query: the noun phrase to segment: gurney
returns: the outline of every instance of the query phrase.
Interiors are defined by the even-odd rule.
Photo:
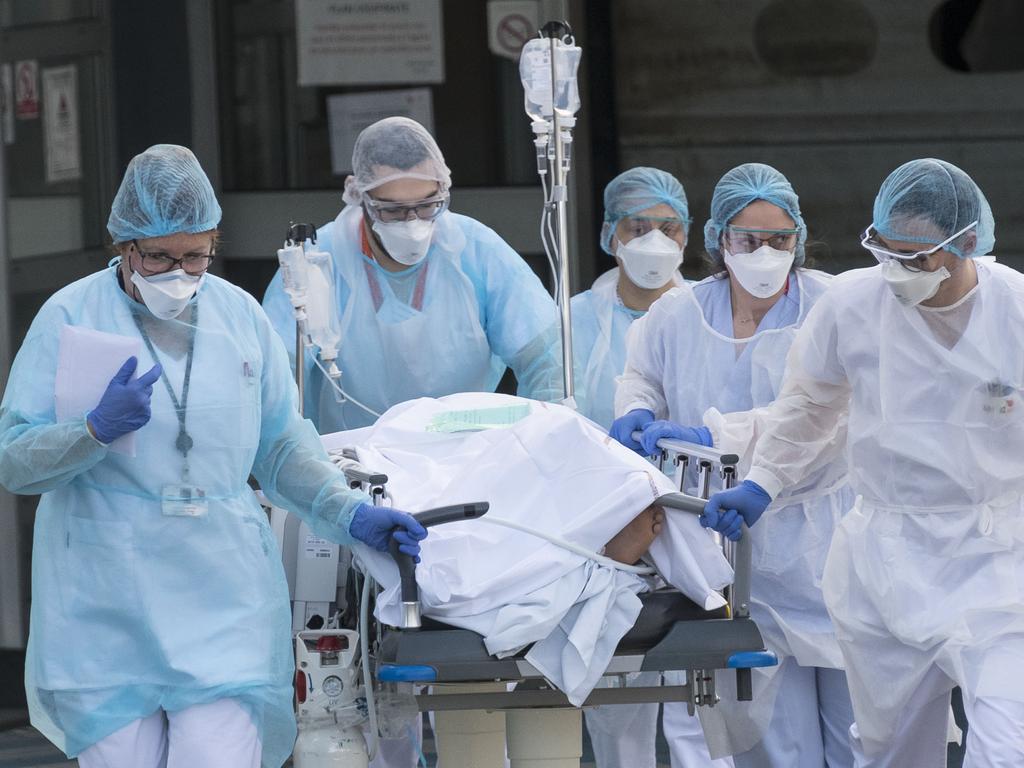
[[[397,690],[411,692],[416,685],[415,707],[435,714],[435,730],[441,763],[447,768],[503,766],[506,743],[512,766],[579,766],[582,737],[581,707],[644,702],[686,701],[691,712],[716,704],[716,674],[736,674],[736,690],[741,701],[751,698],[751,668],[777,664],[749,615],[751,554],[749,538],[745,535],[738,543],[722,542],[736,577],[725,591],[726,605],[709,611],[671,587],[640,595],[642,610],[631,630],[622,637],[604,673],[606,677],[622,681],[633,672],[686,670],[686,685],[655,687],[596,687],[578,707],[527,658],[527,650],[499,659],[489,653],[481,634],[421,615],[414,562],[396,551],[392,553],[401,575],[401,627],[375,622],[365,628],[366,652],[363,660],[367,692]],[[700,446],[664,439],[655,461],[658,469],[674,471],[681,490],[661,495],[656,502],[672,514],[700,514],[716,473],[726,488],[734,484],[738,457]],[[354,488],[362,488],[378,501],[387,497],[387,474],[359,464],[351,448],[342,448],[333,454]],[[471,502],[418,513],[417,518],[427,527],[468,519],[484,520],[488,511],[486,502]],[[692,478],[695,470],[697,479],[696,496],[683,492],[684,478]]]

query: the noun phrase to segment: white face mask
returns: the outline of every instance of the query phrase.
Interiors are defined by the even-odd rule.
[[[658,289],[673,280],[673,274],[683,262],[683,253],[678,243],[657,228],[624,244],[620,241],[616,250],[616,255],[620,260],[628,278],[637,286],[646,289]]]
[[[146,307],[157,317],[164,320],[176,317],[180,314],[204,281],[206,275],[189,275],[181,268],[164,273],[144,277],[137,272],[133,272],[130,281],[137,288]]]
[[[395,222],[374,222],[372,226],[388,255],[396,261],[406,266],[413,266],[425,258],[430,246],[435,222],[415,218],[411,220]]]
[[[944,266],[933,272],[925,271],[915,272],[905,269],[895,258],[883,263],[881,267],[882,276],[900,303],[905,306],[912,307],[933,297],[938,291],[941,283],[952,275]]]
[[[751,253],[743,254],[731,254],[728,250],[724,250],[724,261],[740,284],[750,294],[759,298],[769,298],[781,290],[793,265],[794,254],[789,251],[775,249],[767,245],[763,245]]]

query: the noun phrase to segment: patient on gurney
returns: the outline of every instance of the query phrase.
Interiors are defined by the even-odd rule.
[[[420,399],[393,407],[369,430],[324,436],[327,449],[354,448],[363,467],[388,475],[387,489],[395,506],[409,511],[486,500],[491,509],[483,518],[438,526],[424,543],[417,578],[423,615],[481,634],[489,653],[502,658],[532,645],[526,658],[577,705],[583,701],[603,674],[620,639],[633,625],[642,607],[637,595],[666,582],[709,611],[725,604],[719,590],[732,581],[732,571],[717,544],[692,514],[654,507],[654,500],[677,487],[651,464],[608,437],[599,427],[566,407],[495,394],[467,393],[437,399]],[[397,569],[388,556],[358,545],[354,551],[374,578],[385,587],[377,602],[378,617],[386,624],[401,625]],[[642,558],[656,570],[656,575],[641,574],[631,565]],[[550,541],[519,528],[535,529],[562,542]]]
[[[624,564],[633,564],[642,558],[661,531],[664,520],[664,510],[656,505],[651,505],[631,521],[608,542],[603,553],[606,557]]]

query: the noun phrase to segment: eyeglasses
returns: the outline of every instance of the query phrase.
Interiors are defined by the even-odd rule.
[[[140,257],[142,266],[147,272],[155,274],[164,273],[180,267],[187,273],[193,275],[200,274],[207,270],[214,257],[214,245],[212,239],[209,254],[190,253],[180,258],[175,258],[165,252],[143,252],[136,240],[132,239],[132,244]]]
[[[213,258],[213,240],[210,241],[210,253],[188,253],[178,259],[162,251],[144,251],[138,247],[138,243],[134,239],[131,243],[142,261],[142,268],[149,272],[156,274],[170,271],[179,267],[185,270],[189,274],[201,274],[208,269]]]
[[[408,221],[411,216],[424,221],[431,221],[436,219],[449,207],[450,197],[447,193],[412,203],[400,203],[380,201],[370,197],[364,197],[365,208],[373,220],[385,223]]]
[[[625,226],[625,231],[634,239],[647,234],[655,229],[659,229],[664,234],[672,239],[678,239],[684,231],[686,222],[676,217],[631,216],[624,219],[621,224]]]
[[[725,245],[730,252],[735,255],[752,253],[762,246],[767,245],[775,250],[790,251],[795,247],[800,229],[764,229],[733,226],[727,226],[725,233]]]
[[[975,227],[980,223],[976,220],[940,243],[928,249],[914,252],[898,251],[891,249],[877,240],[877,234],[873,226],[869,226],[862,235],[861,246],[870,251],[879,263],[884,263],[891,260],[896,260],[904,267],[910,271],[922,271],[928,266],[928,257],[946,248],[954,241]]]

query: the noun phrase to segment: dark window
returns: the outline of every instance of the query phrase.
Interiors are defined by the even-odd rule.
[[[431,91],[434,132],[457,186],[536,185],[534,150],[516,62],[493,55],[487,47],[487,5],[477,0],[443,0],[442,13],[445,55],[443,83],[425,86],[417,83],[373,86],[298,86],[294,3],[289,0],[217,0],[217,44],[223,173],[223,186],[226,191],[342,188],[345,175],[332,172],[327,100],[330,95],[426,86]]]
[[[937,8],[931,19],[929,32],[932,51],[943,64],[954,71],[977,73],[1011,72],[1024,70],[1024,46],[1019,42],[1024,29],[1024,3],[1019,0],[947,0]]]

